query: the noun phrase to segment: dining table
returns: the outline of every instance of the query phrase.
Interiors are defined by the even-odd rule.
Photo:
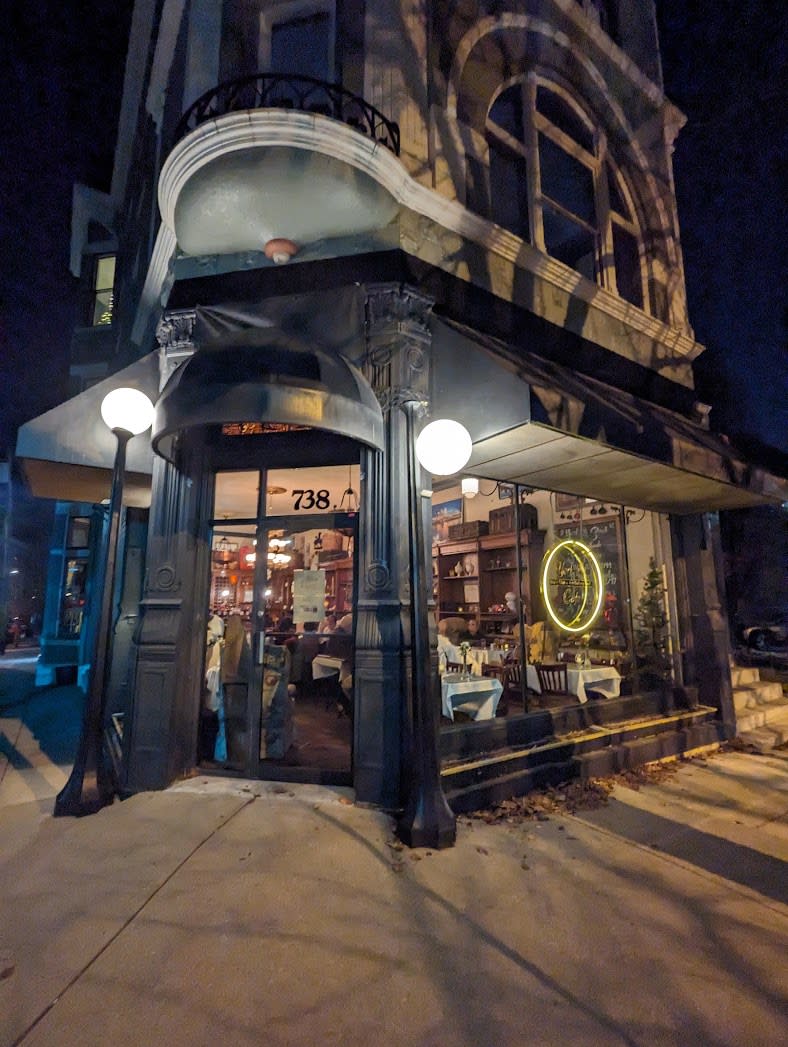
[[[503,688],[500,680],[494,677],[482,678],[474,675],[454,672],[445,672],[441,679],[442,712],[445,717],[453,721],[455,709],[460,709],[476,720],[494,719]]]
[[[619,697],[621,685],[621,676],[618,670],[613,666],[597,666],[583,667],[567,664],[567,687],[569,692],[577,696],[579,702],[584,703],[588,700],[587,687],[595,692],[603,695],[607,698]],[[536,666],[528,663],[526,671],[526,678],[527,686],[537,692],[541,692]]]
[[[481,647],[473,646],[466,652],[466,664],[469,672],[477,676],[482,676],[482,666],[487,664],[502,665],[511,652],[501,648],[496,648],[491,646]],[[462,664],[463,660],[461,648],[457,645],[445,644],[439,647],[439,662],[442,671],[447,663]]]
[[[343,659],[335,656],[319,654],[313,658],[311,663],[313,680],[321,679],[335,674],[339,674],[343,663]]]

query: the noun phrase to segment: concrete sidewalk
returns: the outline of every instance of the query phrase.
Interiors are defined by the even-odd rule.
[[[440,853],[400,849],[386,814],[352,806],[350,791],[198,777],[162,793],[141,794],[86,819],[55,819],[45,796],[0,795],[0,971],[0,1046],[90,1047],[119,1041],[141,1047],[225,1044],[457,1047],[652,1045],[770,1045],[784,1042],[788,1016],[788,884],[788,764],[783,753],[761,756],[733,752],[685,765],[668,781],[636,791],[618,786],[604,808],[506,825],[460,819],[457,847]]]

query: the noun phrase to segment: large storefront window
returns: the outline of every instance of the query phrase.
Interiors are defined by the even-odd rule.
[[[666,568],[658,559],[660,521],[652,513],[599,500],[517,488],[482,480],[476,497],[462,498],[459,486],[433,495],[433,587],[444,724],[582,705],[591,702],[607,703],[671,685],[672,653],[675,649]],[[659,611],[658,631],[643,594],[656,588]],[[521,497],[519,544],[515,535],[515,496]]]
[[[211,541],[209,608],[199,746],[202,765],[232,768],[255,776],[340,781],[349,780],[353,707],[355,525],[358,506],[359,468],[354,465],[309,469],[228,471],[216,473]]]
[[[87,557],[74,557],[68,557],[65,561],[60,613],[58,624],[58,637],[62,639],[77,639],[81,634],[85,610],[88,567]]]
[[[71,640],[77,639],[81,636],[86,606],[89,568],[89,553],[91,522],[88,516],[71,516],[68,521],[66,536],[66,556],[64,561],[57,629],[58,639]]]

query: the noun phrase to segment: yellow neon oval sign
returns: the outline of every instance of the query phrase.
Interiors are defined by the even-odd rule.
[[[599,561],[591,548],[580,540],[566,539],[556,544],[545,556],[542,568],[541,589],[548,615],[559,628],[570,633],[583,633],[591,627],[600,613],[604,596],[603,575]]]

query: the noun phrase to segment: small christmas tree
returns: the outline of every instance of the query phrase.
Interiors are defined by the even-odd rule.
[[[671,678],[671,664],[668,647],[668,622],[665,601],[666,591],[661,567],[657,565],[656,560],[651,556],[649,563],[649,570],[643,581],[642,590],[635,616],[636,626],[636,648],[639,672],[643,684],[661,686]]]

